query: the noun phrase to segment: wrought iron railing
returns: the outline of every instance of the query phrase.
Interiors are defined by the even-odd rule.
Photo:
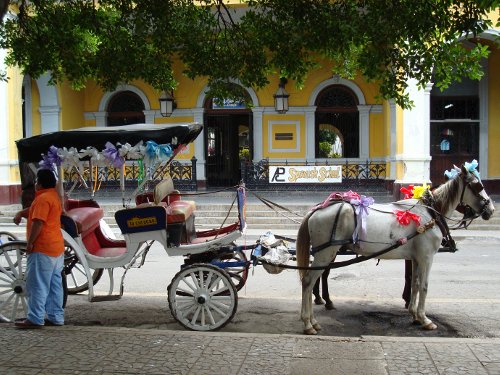
[[[182,191],[193,191],[197,190],[197,184],[196,165],[197,159],[193,157],[189,164],[177,161],[172,161],[167,167],[153,171],[149,171],[138,161],[127,161],[124,167],[124,179],[125,189],[129,190],[137,188],[149,173],[152,178],[151,184],[155,185],[167,176],[171,177],[174,183],[175,188]],[[86,190],[85,186],[82,181],[82,176],[89,188],[93,187],[95,191],[102,189],[108,191],[119,190],[120,186],[121,172],[119,168],[106,166],[92,168],[92,176],[90,176],[90,166],[82,166],[79,172],[74,168],[70,168],[63,170],[66,190],[71,188],[75,183],[74,191],[79,191]]]
[[[368,160],[364,163],[352,162],[346,161],[342,163],[322,162],[307,162],[301,163],[284,161],[286,162],[272,163],[267,158],[257,162],[241,160],[241,178],[249,189],[264,190],[340,190],[363,187],[366,190],[383,190],[386,177],[386,163],[373,162]],[[274,165],[287,166],[342,166],[342,182],[338,183],[283,183],[277,184],[269,182],[269,167]]]

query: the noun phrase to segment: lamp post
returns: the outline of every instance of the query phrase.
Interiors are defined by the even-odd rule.
[[[160,110],[160,114],[164,117],[169,117],[172,115],[174,108],[174,99],[171,93],[164,91],[163,91],[159,98]]]
[[[287,79],[282,77],[280,80],[279,87],[276,93],[273,95],[275,104],[275,109],[278,113],[283,114],[287,112],[289,108],[288,99],[290,95],[289,95],[285,89],[285,86],[287,82]]]

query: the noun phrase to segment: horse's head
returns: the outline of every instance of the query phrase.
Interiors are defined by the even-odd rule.
[[[487,194],[481,181],[475,173],[471,173],[465,166],[462,166],[459,176],[462,180],[462,189],[459,207],[462,206],[467,216],[471,219],[481,216],[484,220],[488,220],[492,216],[495,209],[491,200]],[[473,211],[468,215],[467,211]]]

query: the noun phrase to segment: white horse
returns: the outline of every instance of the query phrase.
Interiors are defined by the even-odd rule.
[[[385,204],[372,204],[367,209],[367,215],[363,216],[365,230],[359,231],[355,228],[360,225],[360,215],[355,215],[355,210],[360,207],[343,201],[309,212],[302,221],[297,238],[297,265],[301,268],[309,268],[311,244],[314,258],[311,268],[317,267],[319,269],[303,269],[299,270],[302,283],[302,301],[301,318],[305,325],[304,334],[315,334],[322,328],[314,317],[312,306],[312,290],[316,281],[323,271],[321,267],[328,266],[341,246],[347,246],[360,255],[369,256],[391,247],[397,247],[383,254],[377,254],[376,259],[406,259],[412,261],[412,270],[411,297],[408,309],[415,322],[419,322],[423,328],[431,330],[438,327],[425,315],[425,303],[428,287],[428,278],[434,256],[440,247],[443,236],[439,223],[448,218],[459,204],[467,205],[475,212],[475,216],[488,220],[494,212],[494,207],[479,179],[462,166],[461,170],[457,177],[448,181],[432,192],[427,192],[421,200],[411,199]],[[411,221],[409,225],[402,225],[395,215],[395,210],[399,210],[399,214],[408,212],[407,218],[420,219],[420,226]],[[355,231],[360,235],[353,243]]]

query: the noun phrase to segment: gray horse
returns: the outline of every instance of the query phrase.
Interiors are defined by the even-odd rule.
[[[444,218],[448,218],[459,204],[468,206],[486,221],[493,215],[494,207],[477,175],[462,166],[460,174],[431,192],[427,192],[421,200],[411,199],[385,204],[374,204],[367,206],[353,204],[343,201],[309,212],[302,221],[297,238],[297,266],[304,268],[310,267],[310,250],[312,245],[314,258],[311,267],[326,267],[335,257],[340,246],[347,246],[358,254],[368,256],[376,254],[378,259],[406,259],[412,261],[411,297],[408,309],[414,321],[419,322],[424,329],[432,330],[438,327],[425,315],[425,302],[427,294],[429,274],[434,256],[440,247],[443,236],[442,229]],[[323,271],[319,269],[299,270],[302,283],[302,299],[301,318],[304,323],[304,334],[315,334],[322,328],[314,317],[312,306],[312,288]],[[410,220],[409,225],[402,225],[402,221],[397,219],[396,213],[403,214]],[[390,247],[395,248],[381,255],[381,251]]]

